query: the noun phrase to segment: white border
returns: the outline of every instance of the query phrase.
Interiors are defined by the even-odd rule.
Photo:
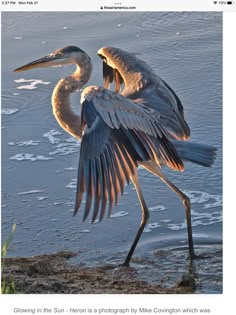
[[[116,11],[125,9],[126,8],[135,6],[137,11],[226,11],[236,11],[236,0],[232,0],[233,4],[228,6],[227,0],[223,1],[221,0],[214,4],[215,0],[200,0],[196,1],[192,0],[160,0],[156,1],[152,0],[147,1],[139,0],[88,0],[84,1],[72,0],[61,0],[56,2],[47,0],[34,0],[30,1],[20,0],[1,0],[1,10],[4,11],[70,11],[100,11],[102,7],[106,6],[109,7],[113,7],[112,11],[116,10]]]
[[[235,159],[233,146],[234,140],[234,127],[236,123],[235,119],[236,115],[236,103],[235,99],[236,83],[235,75],[236,71],[236,47],[233,38],[236,38],[236,13],[224,13],[223,18],[223,172],[223,219],[223,234],[224,262],[223,266],[224,276],[224,296],[230,304],[228,306],[234,301],[233,294],[235,292],[234,283],[236,279],[235,272],[232,273],[235,265],[233,249],[235,246],[234,241],[235,237],[234,233],[236,216],[233,210],[234,206],[235,186],[233,182],[236,175],[234,164],[235,164]],[[229,295],[232,298],[230,303]]]
[[[171,309],[172,308],[210,308],[210,315],[234,314],[234,310],[235,286],[235,245],[234,241],[235,237],[234,231],[235,227],[235,214],[236,210],[234,198],[235,192],[235,186],[234,181],[236,176],[234,167],[235,161],[235,131],[236,117],[235,112],[236,102],[234,93],[236,89],[236,47],[235,43],[236,17],[236,12],[232,13],[224,13],[224,40],[223,79],[224,85],[223,92],[224,96],[223,100],[224,112],[223,118],[224,128],[224,293],[221,295],[139,295],[0,295],[1,313],[5,315],[18,314],[13,311],[14,307],[27,308],[42,308],[46,307],[54,309],[54,307],[66,309],[71,307],[78,308],[85,308],[89,307],[94,308],[127,308],[137,308],[141,307],[154,308],[154,307]],[[70,5],[75,1],[66,0],[67,11],[70,11]],[[58,9],[60,10],[59,0],[57,1]],[[45,10],[52,10],[47,5]],[[51,0],[51,5],[55,8]],[[153,11],[155,6],[151,6]],[[172,5],[171,10],[175,10]],[[6,11],[15,11],[9,9]],[[63,313],[66,314],[74,314],[72,313]],[[52,312],[51,314],[57,314]]]

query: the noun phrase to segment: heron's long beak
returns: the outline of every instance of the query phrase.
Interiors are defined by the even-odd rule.
[[[60,61],[61,57],[59,56],[52,55],[48,55],[44,57],[36,60],[27,64],[24,65],[12,71],[15,72],[19,72],[28,70],[36,68],[50,67],[54,66],[58,66],[60,63]]]

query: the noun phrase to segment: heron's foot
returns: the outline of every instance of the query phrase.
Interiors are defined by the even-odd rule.
[[[197,260],[206,258],[206,256],[201,254],[198,255],[194,254],[193,254],[192,258],[191,256],[189,257],[191,262],[194,260]]]
[[[126,261],[118,266],[123,267],[129,268],[130,266],[129,262],[126,262]]]

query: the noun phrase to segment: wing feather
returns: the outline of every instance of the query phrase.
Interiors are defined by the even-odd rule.
[[[133,54],[118,48],[112,47],[104,47],[98,50],[98,55],[103,59],[103,63],[106,62],[106,66],[110,74],[109,85],[104,85],[106,89],[110,87],[110,83],[114,80],[115,86],[115,91],[120,93],[125,97],[133,100],[142,99],[142,103],[158,112],[161,116],[161,120],[162,126],[165,126],[170,138],[187,140],[190,136],[190,129],[184,117],[184,108],[178,96],[168,84],[156,74],[150,66],[142,60],[138,58]],[[121,92],[120,90],[120,85],[117,81],[117,73],[119,73],[121,80],[125,83],[124,88]]]
[[[106,201],[109,200],[109,210],[110,212],[112,208],[114,203],[114,198],[111,192],[110,176],[107,165],[104,153],[102,153],[101,156],[102,169],[103,169],[104,182],[107,184],[103,186],[105,187],[104,196],[106,196],[106,198],[104,201],[105,204],[102,204],[102,206],[100,214],[100,222],[103,218],[105,213],[106,207]]]
[[[91,220],[93,222],[98,218],[102,220],[107,208],[109,217],[110,216],[113,206],[116,205],[121,194],[123,194],[126,183],[129,184],[131,175],[135,175],[139,161],[155,160],[158,165],[164,164],[180,170],[183,165],[175,150],[174,146],[167,138],[164,131],[150,111],[144,107],[138,107],[129,100],[124,99],[122,103],[122,97],[110,91],[109,93],[105,92],[103,88],[90,88],[91,93],[85,93],[85,99],[82,105],[81,124],[83,131],[78,172],[77,193],[75,212],[76,213],[81,204],[83,194],[85,191],[85,208],[83,218],[84,221],[92,211]],[[104,105],[102,95],[106,93],[106,97],[104,97]],[[107,118],[109,114],[109,121]]]
[[[125,181],[129,184],[131,172],[130,174],[130,167],[129,169],[128,165],[126,161],[127,161],[122,154],[120,147],[117,146],[117,143],[114,143],[114,146],[117,159],[119,161],[120,165],[121,172],[123,172],[125,180],[124,181],[125,184]]]
[[[75,207],[74,215],[76,215],[77,212],[80,207],[82,200],[83,194],[85,191],[85,186],[84,169],[84,161],[81,159],[80,158],[78,170],[77,188],[76,198]]]
[[[109,90],[110,84],[113,80],[113,69],[106,64],[107,63],[103,61],[103,74],[104,82],[104,86],[107,90],[108,88]]]
[[[108,196],[107,198],[107,196],[106,183],[103,171],[102,170],[101,159],[96,159],[96,166],[98,177],[99,184],[100,190],[101,202],[101,206],[100,213],[105,213],[105,210]],[[92,223],[93,222],[95,221],[99,212],[99,209],[96,209],[96,213],[94,210],[93,219]]]
[[[110,157],[112,161],[114,171],[115,171],[116,179],[117,193],[117,197],[120,193],[123,194],[123,184],[119,168],[117,162],[114,147],[112,143],[110,142],[108,146],[108,150],[110,155]]]
[[[91,160],[85,160],[85,169],[86,187],[86,196],[85,209],[83,219],[83,221],[85,221],[89,213],[91,206],[92,201],[92,197],[94,193],[93,188],[93,184],[91,166]]]
[[[99,209],[101,197],[100,186],[100,182],[98,176],[98,172],[96,162],[97,161],[93,159],[91,162],[91,169],[93,178],[94,188],[94,204],[92,220],[93,223],[96,219]]]
[[[124,113],[124,112],[119,109],[116,111],[116,114],[120,122],[125,129],[128,129],[128,124],[127,126],[126,119],[123,117]]]
[[[114,74],[115,88],[115,92],[118,93],[120,92],[121,88],[121,84],[123,83],[123,79],[118,71],[119,70],[114,70]]]
[[[153,136],[160,136],[166,132],[160,123],[160,117],[159,113],[154,110],[149,108],[143,104],[141,105],[130,100],[125,98],[120,95],[108,90],[106,90],[100,87],[87,87],[83,92],[80,99],[85,101],[83,102],[92,102],[95,110],[100,116],[106,124],[111,128],[119,129],[121,125],[125,128],[132,129],[136,129]],[[145,121],[141,124],[140,121]]]
[[[122,159],[120,153],[119,154],[118,150],[116,146],[116,143],[113,143],[113,149],[114,159],[116,163],[117,173],[119,178],[121,194],[125,193],[124,192],[124,187],[127,181],[128,183],[129,181],[130,174],[126,177],[124,168],[124,165],[121,160]]]
[[[118,199],[118,197],[120,193],[119,187],[115,170],[113,158],[113,154],[110,149],[110,143],[108,143],[106,153],[106,157],[109,162],[109,168],[111,179],[111,187],[113,187],[114,191],[115,205],[117,205]]]

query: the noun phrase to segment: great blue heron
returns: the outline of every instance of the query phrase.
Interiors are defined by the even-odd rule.
[[[149,212],[140,188],[137,172],[139,164],[162,179],[181,199],[185,207],[186,212],[190,258],[194,256],[189,198],[168,180],[160,171],[160,166],[167,166],[178,171],[184,171],[183,159],[209,167],[214,161],[215,151],[213,147],[181,141],[189,138],[190,130],[184,118],[183,107],[178,97],[174,92],[162,79],[158,77],[146,63],[127,52],[117,48],[108,47],[99,49],[98,54],[103,60],[104,87],[92,86],[85,88],[81,95],[81,117],[73,112],[70,105],[70,94],[79,90],[85,85],[91,76],[92,66],[90,57],[80,48],[73,46],[68,46],[14,70],[16,72],[37,68],[71,64],[76,64],[76,71],[71,75],[60,80],[54,89],[52,96],[53,112],[58,122],[64,130],[81,141],[76,200],[74,215],[76,214],[81,204],[83,193],[86,192],[85,208],[83,220],[88,217],[93,202],[92,223],[98,218],[102,220],[108,204],[108,215],[110,215],[112,208],[124,190],[125,184],[133,181],[142,209],[142,220],[136,236],[123,265],[128,267],[134,251],[149,217]],[[115,85],[115,92],[108,90],[110,84],[114,79]],[[124,88],[121,93],[121,84],[124,83]]]

